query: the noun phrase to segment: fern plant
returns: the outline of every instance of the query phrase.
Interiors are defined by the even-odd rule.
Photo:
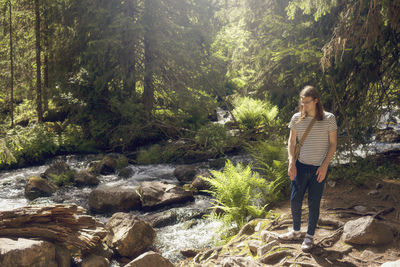
[[[265,206],[261,206],[264,202],[262,200],[267,193],[268,187],[266,180],[261,178],[257,173],[252,171],[250,166],[245,167],[239,163],[235,166],[228,160],[222,172],[213,170],[209,171],[214,178],[202,177],[209,184],[211,189],[203,191],[210,194],[214,197],[211,218],[221,221],[223,226],[222,230],[223,234],[229,234],[230,229],[235,232],[239,229],[252,218],[259,218],[264,216],[265,212],[264,210]],[[218,210],[223,211],[218,213]]]
[[[286,148],[282,143],[276,142],[267,141],[258,141],[252,144],[248,144],[246,147],[247,152],[250,154],[255,161],[255,166],[258,171],[263,175],[268,182],[268,201],[272,203],[280,199],[284,195],[288,193],[290,185],[290,180],[287,174],[287,152]]]
[[[249,130],[258,129],[264,125],[273,123],[278,113],[278,108],[267,101],[263,101],[259,99],[255,99],[248,97],[238,97],[234,102],[235,109],[233,110],[233,114],[239,123],[240,127],[245,130]]]

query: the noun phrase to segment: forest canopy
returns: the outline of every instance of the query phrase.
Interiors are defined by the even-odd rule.
[[[299,89],[310,83],[319,89],[325,108],[337,115],[341,149],[351,149],[355,146],[368,143],[382,115],[395,116],[400,103],[399,74],[400,2],[387,0],[267,0],[111,0],[107,1],[91,0],[0,0],[1,19],[0,56],[0,164],[10,164],[20,157],[29,162],[56,153],[103,150],[112,151],[131,151],[140,146],[168,140],[188,139],[196,143],[198,148],[211,149],[208,140],[198,136],[222,131],[210,129],[210,120],[218,106],[232,113],[240,97],[280,111],[273,120],[263,119],[252,132],[245,127],[236,127],[241,134],[264,133],[264,138],[273,139],[286,138],[286,126],[297,105]],[[232,142],[217,142],[212,148],[215,153],[225,153],[214,146],[232,146]]]

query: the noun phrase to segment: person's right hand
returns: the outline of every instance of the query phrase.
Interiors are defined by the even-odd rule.
[[[297,174],[297,171],[296,164],[294,163],[290,164],[289,165],[288,170],[288,174],[290,178],[290,179],[292,182]]]

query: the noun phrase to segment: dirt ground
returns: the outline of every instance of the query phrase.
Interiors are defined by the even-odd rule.
[[[383,246],[351,246],[344,243],[340,238],[332,247],[323,249],[316,247],[310,254],[299,253],[297,260],[306,264],[317,264],[321,266],[379,266],[384,263],[390,261],[400,260],[400,180],[384,180],[379,182],[372,182],[360,186],[356,186],[346,182],[337,183],[327,182],[321,204],[321,219],[334,220],[344,222],[357,219],[363,216],[371,215],[391,225],[397,232],[395,236],[395,240],[390,244]],[[322,226],[318,226],[315,237],[315,244],[334,233],[334,229]],[[302,232],[305,232],[307,228],[307,196],[303,203]],[[274,209],[281,214],[290,214],[290,202],[286,201]],[[287,229],[280,229],[276,232],[283,233]]]

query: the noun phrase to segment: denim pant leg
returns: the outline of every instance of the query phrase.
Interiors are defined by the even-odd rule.
[[[316,170],[317,172],[318,167],[315,167],[315,170],[313,170],[314,175],[311,178],[309,182],[308,197],[308,206],[309,210],[308,221],[308,228],[307,233],[310,235],[314,235],[320,212],[320,203],[322,196],[326,179],[327,179],[327,174],[324,180],[320,183],[317,180],[317,175],[315,175]]]
[[[302,203],[307,185],[308,181],[306,173],[304,168],[302,168],[302,164],[297,161],[296,164],[297,174],[294,179],[291,183],[291,209],[293,220],[293,230],[297,231],[300,230],[301,224]]]

